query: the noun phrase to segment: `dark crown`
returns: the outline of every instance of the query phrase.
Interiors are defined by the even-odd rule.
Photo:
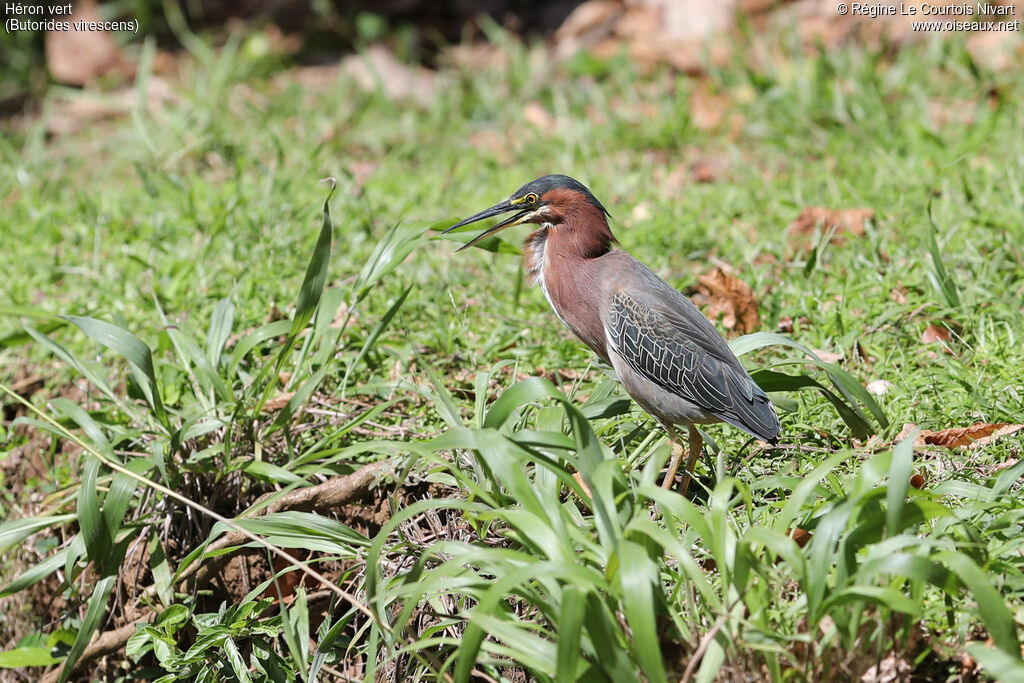
[[[609,212],[591,192],[587,187],[575,179],[563,174],[553,174],[540,177],[523,186],[513,194],[513,198],[518,198],[534,192],[538,197],[542,197],[548,192],[554,189],[568,189],[579,193],[589,202],[605,214],[610,216]]]

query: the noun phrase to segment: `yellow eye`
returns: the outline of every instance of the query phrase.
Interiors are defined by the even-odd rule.
[[[530,193],[525,197],[525,201],[529,204],[534,205],[538,200],[538,196],[534,193]]]

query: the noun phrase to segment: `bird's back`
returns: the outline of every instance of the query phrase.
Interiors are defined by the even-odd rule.
[[[643,406],[662,420],[678,424],[723,420],[762,439],[774,442],[779,434],[779,422],[771,402],[754,381],[713,325],[691,301],[626,252],[612,251],[597,259],[594,265],[606,273],[598,281],[605,283],[603,321],[613,362],[627,391]],[[695,414],[703,415],[703,419],[694,419]]]

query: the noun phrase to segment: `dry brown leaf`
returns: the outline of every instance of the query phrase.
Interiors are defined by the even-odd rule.
[[[281,600],[288,604],[294,601],[297,588],[301,585],[305,575],[297,571],[284,571],[291,563],[276,554],[273,559],[274,572],[277,578],[264,590],[261,597]],[[289,553],[297,563],[309,556],[309,551],[299,550]]]
[[[712,321],[722,315],[722,322],[726,329],[739,333],[749,333],[760,328],[761,323],[757,303],[752,290],[747,284],[726,272],[721,267],[717,267],[709,273],[699,276],[697,290],[693,297],[694,302],[701,306],[707,306],[705,313]]]
[[[805,547],[812,537],[811,533],[801,528],[794,528],[787,531],[787,535],[790,535],[796,544],[801,548]]]
[[[940,342],[944,342],[948,343],[951,339],[951,333],[948,328],[935,324],[929,324],[922,334],[920,341],[925,344]]]
[[[960,428],[951,428],[937,431],[927,430],[921,430],[914,440],[914,449],[924,449],[930,446],[939,446],[951,449],[961,447],[976,448],[987,445],[1001,436],[1011,435],[1024,430],[1024,424],[998,423],[977,423],[968,427]],[[893,439],[893,443],[897,443],[907,438],[918,426],[913,423],[905,423],[897,436]]]
[[[565,20],[554,35],[556,57],[560,59],[568,58],[581,49],[591,48],[611,35],[616,25],[622,16],[625,8],[616,0],[589,0],[576,7]]]
[[[966,48],[973,60],[983,65],[989,70],[1006,70],[1014,67],[1019,64],[1024,46],[1021,41],[1019,31],[977,31],[969,34],[966,43]],[[1013,19],[1009,17],[1002,17],[1002,20]]]
[[[835,364],[841,362],[844,358],[842,354],[820,349],[813,349],[813,351],[819,358],[821,360],[827,363]]]
[[[718,2],[710,3],[705,0],[631,0],[628,5],[648,8],[657,11],[660,18],[660,28],[666,36],[677,39],[692,40],[702,40],[729,28],[733,22],[737,0],[722,0]]]
[[[777,325],[778,332],[786,334],[794,333],[794,322],[792,316],[781,316]]]
[[[631,212],[631,218],[636,221],[644,221],[649,220],[652,216],[652,212],[650,206],[647,202],[642,202],[636,205],[635,205]]]
[[[137,103],[138,95],[135,86],[128,86],[103,94],[88,92],[77,93],[68,99],[54,98],[47,114],[46,120],[47,132],[52,135],[65,135],[74,133],[94,123],[128,114]],[[152,76],[147,83],[146,100],[147,110],[155,113],[178,99],[170,83],[161,77]]]
[[[695,183],[712,183],[721,179],[725,174],[729,167],[729,158],[722,155],[698,158],[690,167],[691,176]]]
[[[832,209],[820,207],[805,207],[798,218],[791,223],[788,229],[789,235],[800,236],[812,235],[819,226],[824,231],[836,229],[831,242],[839,244],[842,240],[838,234],[845,232],[859,237],[865,235],[866,230],[865,223],[874,218],[874,211],[868,208],[850,209]]]
[[[707,131],[718,128],[725,118],[729,105],[729,101],[725,96],[713,94],[706,82],[702,81],[698,87],[691,94],[689,102],[691,119],[698,130]]]
[[[115,70],[130,71],[128,64],[110,33],[106,31],[68,30],[47,32],[45,39],[45,50],[47,65],[54,80],[69,85],[81,86],[98,77]],[[79,0],[70,15],[62,15],[57,18],[70,24],[77,22],[99,22],[104,20],[97,8],[95,0]]]
[[[473,147],[478,151],[495,155],[500,155],[508,150],[508,146],[507,139],[496,130],[492,128],[487,128],[471,133],[467,139]],[[511,159],[506,156],[505,159]]]
[[[349,314],[349,308],[346,302],[342,301],[339,306],[333,317],[332,321],[329,325],[330,328],[341,328],[347,323],[353,323],[357,319],[357,315],[354,311],[350,317]]]
[[[1001,463],[986,466],[984,465],[978,467],[979,472],[984,476],[989,476],[1002,471],[1017,464],[1019,460],[1012,457]]]
[[[894,384],[884,379],[879,379],[871,382],[866,385],[866,389],[871,395],[880,396],[887,394]]]
[[[526,121],[535,127],[540,131],[549,133],[554,131],[557,123],[555,117],[551,114],[541,105],[535,101],[531,101],[526,104],[523,109],[523,116]]]
[[[361,195],[363,187],[378,168],[378,163],[371,160],[354,160],[348,164],[347,169],[351,175],[354,183],[354,187],[353,192],[355,196]]]
[[[295,392],[287,392],[274,398],[267,400],[263,405],[262,412],[271,413],[278,412],[286,406],[290,399],[294,396]]]
[[[953,448],[964,447],[975,448],[987,445],[999,437],[1014,434],[1024,429],[1024,424],[996,423],[977,423],[968,427],[962,428],[953,428],[937,431],[923,430],[919,437],[925,444]]]
[[[389,97],[396,100],[411,99],[424,103],[430,101],[436,89],[436,74],[427,68],[410,66],[396,58],[388,48],[376,44],[362,54],[348,56],[342,60],[339,67],[341,71],[351,76],[363,90],[373,91],[379,88]]]
[[[872,364],[872,360],[859,340],[855,342],[852,355],[861,362],[869,366]],[[862,311],[861,313],[857,313],[855,317],[862,317]]]
[[[910,435],[918,426],[916,423],[904,423],[904,424],[899,433],[893,438],[893,443],[897,443],[909,437]]]
[[[861,683],[896,683],[907,679],[914,668],[910,661],[891,652],[889,655],[868,669],[860,678]]]
[[[572,475],[575,481],[579,484],[586,496],[592,498],[592,494],[589,488],[582,477],[581,473],[577,472]]]

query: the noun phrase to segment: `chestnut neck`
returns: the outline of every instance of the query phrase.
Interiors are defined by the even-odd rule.
[[[593,259],[608,253],[616,240],[609,227],[606,215],[602,209],[588,201],[581,201],[572,196],[562,197],[561,193],[574,194],[563,190],[554,190],[546,194],[545,198],[551,200],[551,215],[546,236],[548,249],[555,249],[564,256],[586,259]]]

